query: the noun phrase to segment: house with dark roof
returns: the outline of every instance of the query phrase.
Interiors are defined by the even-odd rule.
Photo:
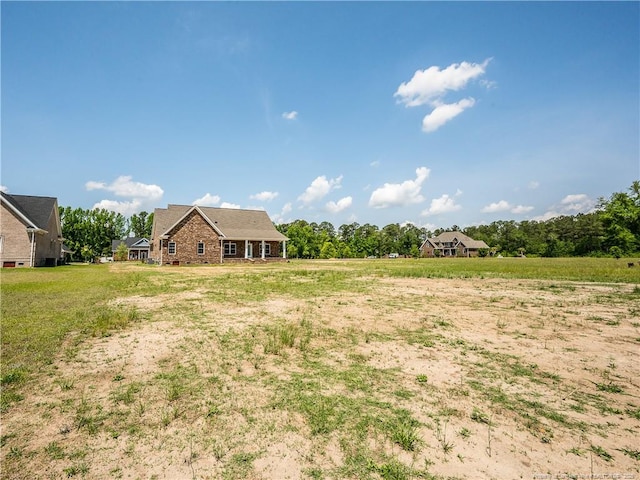
[[[62,262],[62,231],[57,201],[55,197],[16,195],[0,192],[0,264],[4,267],[21,267],[54,266]]]
[[[126,259],[134,261],[137,260],[144,261],[149,257],[150,243],[148,239],[139,237],[130,237],[120,240],[112,240],[112,253],[114,258],[116,257],[116,253],[120,245],[123,244],[127,247],[127,255]]]
[[[281,261],[286,259],[286,242],[288,238],[278,231],[265,211],[178,205],[170,205],[166,208],[155,208],[150,245],[149,258],[160,264],[178,265],[183,264],[215,264],[232,262]]]
[[[421,255],[427,257],[453,257],[460,256],[465,257],[478,256],[479,249],[489,249],[489,247],[483,240],[475,240],[458,231],[444,232],[437,236],[431,238],[427,238],[420,247]]]

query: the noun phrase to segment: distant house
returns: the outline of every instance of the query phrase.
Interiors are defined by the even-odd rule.
[[[150,244],[149,239],[137,237],[130,237],[120,240],[112,240],[112,253],[114,258],[120,245],[124,243],[127,248],[127,260],[136,260],[145,261],[149,256]]]
[[[286,260],[286,241],[289,239],[278,231],[265,211],[178,205],[170,205],[165,209],[161,208],[155,209],[151,236],[149,257],[159,264],[195,264],[236,262]]]
[[[453,257],[458,256],[466,257],[477,256],[480,249],[489,249],[489,247],[483,240],[475,240],[458,231],[445,232],[435,237],[427,238],[423,243],[420,248],[422,256],[431,257],[439,256],[444,257]]]
[[[0,262],[3,267],[21,267],[54,266],[62,261],[62,232],[57,199],[52,197],[16,195],[0,192]]]

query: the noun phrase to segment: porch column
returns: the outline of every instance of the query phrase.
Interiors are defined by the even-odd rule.
[[[263,261],[265,258],[265,242],[263,239],[261,242],[262,251],[261,252],[261,257]]]
[[[285,259],[287,258],[286,241],[283,241],[283,258]]]
[[[248,248],[249,243],[248,240],[245,240],[245,259],[249,258],[249,253]]]

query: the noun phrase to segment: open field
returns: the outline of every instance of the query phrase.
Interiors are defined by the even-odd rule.
[[[2,271],[2,387],[1,458],[3,479],[95,478],[156,479],[524,479],[619,474],[621,478],[640,478],[640,266],[627,269],[627,260],[599,259],[502,259],[295,261],[280,264],[191,267],[156,267],[128,264]]]

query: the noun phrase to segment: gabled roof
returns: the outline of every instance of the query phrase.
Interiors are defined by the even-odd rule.
[[[112,240],[112,251],[116,251],[120,244],[123,243],[129,248],[149,248],[149,243],[148,239],[140,237],[128,237],[121,240],[120,239],[116,240]]]
[[[217,231],[222,238],[229,240],[250,240],[281,241],[289,240],[286,236],[277,231],[267,213],[262,210],[250,210],[195,206],[175,205],[170,205],[165,209],[159,208],[154,210],[154,220],[152,237],[156,238],[168,234],[178,225],[180,221],[193,212],[197,212],[211,225],[212,229]]]
[[[46,197],[8,194],[4,192],[0,192],[2,202],[6,204],[25,224],[27,228],[34,228],[46,232],[52,212],[57,216],[57,199],[53,197]]]
[[[427,238],[423,244],[423,245],[428,242],[435,248],[441,248],[441,244],[448,243],[462,244],[464,247],[473,249],[486,248],[490,248],[483,240],[475,240],[459,231],[450,231],[448,232],[444,232],[437,236],[431,238]]]
[[[461,242],[466,248],[470,249],[491,248],[482,240],[478,240],[468,239],[470,240],[465,240]]]

